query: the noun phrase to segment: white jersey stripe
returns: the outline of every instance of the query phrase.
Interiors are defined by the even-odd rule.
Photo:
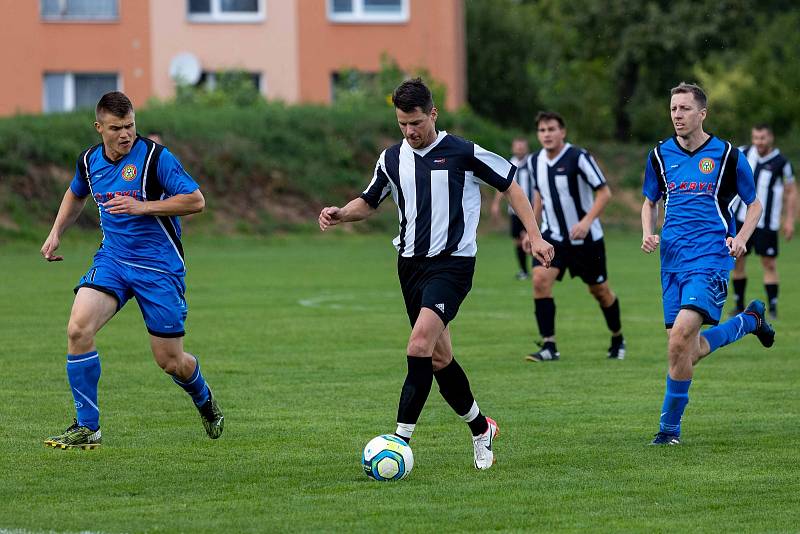
[[[405,199],[405,213],[403,214],[406,222],[405,235],[405,249],[410,255],[414,255],[414,248],[416,233],[417,205],[415,162],[414,152],[405,143],[400,150],[399,168],[400,186],[403,192]]]
[[[449,172],[446,170],[432,170],[431,175],[431,236],[429,250],[429,255],[435,255],[442,251],[446,247],[447,243],[449,223]]]

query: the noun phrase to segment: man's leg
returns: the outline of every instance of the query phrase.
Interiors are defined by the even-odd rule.
[[[402,387],[398,410],[396,434],[407,442],[411,439],[416,424],[429,394],[433,379],[433,365],[432,360],[434,348],[437,340],[445,329],[445,325],[440,317],[430,309],[422,307],[420,311],[412,330],[407,347],[407,359],[408,369],[406,378]]]
[[[746,256],[741,257],[736,259],[732,277],[735,297],[735,309],[732,315],[740,313],[744,310],[745,304],[745,294],[747,282],[746,265]]]
[[[100,442],[99,427],[98,385],[101,371],[100,359],[95,344],[95,335],[113,316],[117,310],[117,299],[108,294],[88,287],[80,287],[75,298],[67,327],[68,341],[68,350],[66,368],[68,378],[76,409],[76,423],[63,434],[49,438],[45,441],[46,445],[61,448],[67,448],[76,446],[87,447]]]
[[[555,320],[556,308],[552,293],[553,286],[561,270],[555,267],[547,268],[537,264],[533,269],[533,280],[534,308],[538,329],[543,341],[542,350],[529,355],[526,359],[530,361],[542,361],[555,360],[560,357],[556,347],[555,338]]]
[[[776,318],[777,312],[779,278],[776,265],[776,257],[761,256],[761,261],[764,271],[763,280],[767,298],[767,302],[771,318]]]
[[[201,372],[199,362],[196,357],[184,351],[183,342],[183,337],[176,337],[168,338],[151,335],[150,340],[152,352],[157,363],[165,372],[171,376],[174,382],[189,394],[201,415],[202,421],[208,435],[213,439],[220,437],[224,427],[224,418]]]
[[[614,359],[624,359],[625,353],[625,345],[621,327],[621,320],[619,300],[609,286],[607,280],[599,284],[590,284],[588,288],[593,297],[596,299],[600,306],[609,330],[611,333],[611,343],[608,353],[608,357]]]

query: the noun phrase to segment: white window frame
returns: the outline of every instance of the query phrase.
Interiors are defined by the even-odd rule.
[[[117,73],[99,72],[94,73],[74,72],[44,72],[42,76],[42,112],[48,113],[70,112],[76,110],[75,94],[76,90],[75,83],[75,74],[114,74],[116,77],[116,91],[123,91],[121,74]],[[57,110],[51,110],[47,109],[47,98],[44,81],[47,74],[62,74],[65,76],[64,81],[64,98],[63,102],[64,108]]]
[[[410,17],[409,0],[400,0],[401,6],[400,12],[391,14],[369,13],[365,12],[364,7],[364,0],[352,0],[353,10],[349,13],[335,13],[333,7],[333,0],[326,0],[327,12],[328,20],[335,23],[351,23],[368,24],[381,23],[400,24],[407,23]]]
[[[73,23],[77,22],[82,23],[114,23],[119,22],[120,16],[120,1],[116,0],[116,9],[117,15],[108,17],[102,16],[92,17],[74,16],[46,15],[44,12],[41,0],[39,1],[40,19],[42,22]],[[62,6],[61,11],[64,11],[66,0],[58,0],[60,5]]]
[[[256,13],[242,12],[237,13],[223,12],[221,8],[221,0],[210,0],[210,13],[191,13],[189,10],[189,1],[186,2],[187,20],[194,23],[257,23],[266,20],[267,15],[266,0],[258,0],[258,10]]]

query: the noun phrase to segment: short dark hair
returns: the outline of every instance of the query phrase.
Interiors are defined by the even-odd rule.
[[[432,95],[430,90],[424,83],[421,78],[417,77],[403,82],[393,91],[392,100],[394,106],[404,112],[409,113],[413,112],[416,108],[420,108],[425,114],[430,114],[434,106]]]
[[[672,96],[679,94],[691,94],[699,105],[701,110],[707,108],[707,96],[701,87],[695,84],[681,82],[679,85],[671,89],[670,94]]]
[[[539,111],[535,117],[535,125],[538,127],[541,122],[553,120],[557,121],[561,129],[565,129],[565,122],[563,118],[559,113],[551,111]]]
[[[133,106],[131,101],[124,93],[117,91],[104,94],[97,103],[96,110],[96,118],[99,122],[100,117],[104,112],[109,113],[119,118],[124,117],[133,111]]]
[[[755,130],[765,130],[769,132],[771,134],[773,133],[772,128],[769,124],[765,123],[758,123],[753,125],[752,129]]]

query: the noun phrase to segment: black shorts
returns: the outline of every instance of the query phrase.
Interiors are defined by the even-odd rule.
[[[475,266],[475,257],[442,256],[431,258],[409,258],[398,256],[398,274],[409,320],[413,328],[422,307],[433,310],[446,325],[455,318],[461,304],[471,289]]]
[[[573,245],[552,240],[546,235],[545,239],[553,245],[555,254],[550,266],[560,270],[556,280],[561,281],[568,269],[571,277],[579,276],[586,284],[591,285],[599,284],[607,281],[606,257],[603,239],[579,245]],[[542,265],[534,256],[533,261],[533,267]]]
[[[750,254],[753,249],[757,255],[764,257],[778,257],[778,232],[772,230],[760,228],[756,228],[746,245],[747,249],[746,254]],[[736,221],[737,232],[741,230],[742,222]]]
[[[520,218],[514,214],[510,214],[510,228],[511,236],[516,239],[520,238],[521,233],[525,231],[525,228]]]

